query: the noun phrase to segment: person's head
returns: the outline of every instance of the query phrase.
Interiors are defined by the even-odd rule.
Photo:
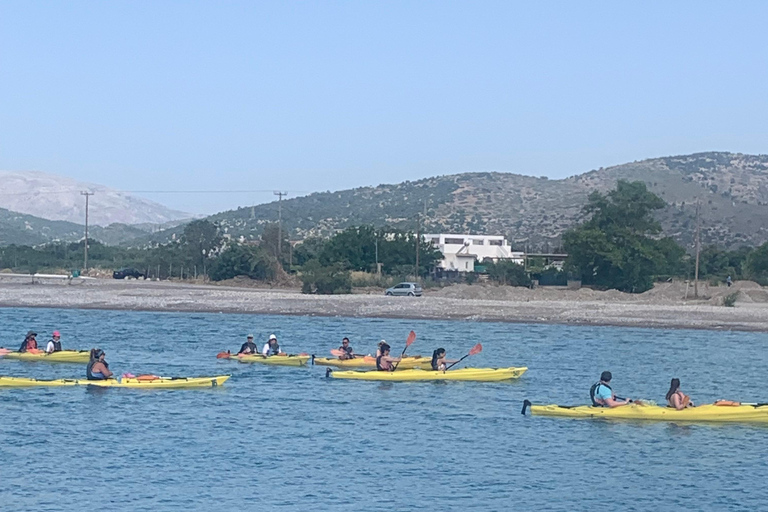
[[[52,336],[53,339],[56,340],[60,339],[60,333],[57,329],[56,331],[53,331]]]
[[[387,343],[386,342],[385,340],[381,340],[378,344],[377,346],[380,348]]]
[[[605,371],[601,373],[600,380],[604,382],[610,382],[612,379],[612,375],[610,371]]]
[[[90,353],[90,357],[92,361],[104,361],[105,355],[104,351],[98,348],[93,348]]]
[[[345,336],[342,340],[342,345],[346,347],[347,346],[349,346],[350,342],[350,340],[346,337]]]
[[[269,337],[269,341],[268,339],[269,344],[277,344],[277,338],[275,334],[271,334]]]
[[[677,378],[672,378],[671,381],[669,390],[667,394],[666,395],[666,399],[669,400],[672,395],[676,393],[679,389],[680,385],[680,380]]]
[[[382,355],[386,355],[389,354],[390,350],[391,347],[385,342],[380,345],[380,350]]]
[[[254,335],[252,334],[248,334],[247,337],[247,341],[252,342],[254,338]]]
[[[445,356],[446,352],[447,351],[443,348],[437,348],[433,353],[433,358],[435,359],[440,358]]]
[[[26,338],[27,340],[31,339],[35,339],[35,338],[37,335],[38,334],[33,331],[28,331]]]

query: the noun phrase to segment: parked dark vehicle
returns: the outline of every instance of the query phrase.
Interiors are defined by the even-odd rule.
[[[386,290],[385,294],[388,296],[422,296],[422,288],[420,284],[412,282],[404,282],[397,285]]]
[[[145,275],[139,271],[133,268],[123,268],[113,272],[113,279],[124,279],[128,277],[137,279],[146,277]]]

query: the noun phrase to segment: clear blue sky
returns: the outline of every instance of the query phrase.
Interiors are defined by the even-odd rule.
[[[3,0],[0,13],[0,169],[46,171],[129,190],[233,189],[308,191],[331,190],[461,172],[495,170],[559,178],[600,167],[651,157],[713,150],[768,153],[768,2],[423,2],[173,1],[41,2]],[[246,195],[146,195],[174,207],[201,214],[271,200],[271,192]]]

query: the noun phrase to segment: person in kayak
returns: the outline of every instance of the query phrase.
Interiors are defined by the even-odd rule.
[[[377,345],[377,349],[376,356],[377,358],[382,355],[382,349],[381,351],[382,346],[387,344],[385,340],[381,340]]]
[[[48,342],[46,348],[46,353],[51,354],[51,353],[61,351],[62,347],[60,339],[60,332],[55,330],[52,334],[52,338]]]
[[[109,370],[109,366],[105,359],[105,354],[103,350],[95,348],[90,351],[90,360],[86,369],[86,374],[87,380],[105,380],[113,376],[113,373]]]
[[[33,350],[37,350],[37,343],[36,338],[37,334],[33,331],[28,331],[24,340],[20,347],[19,352],[27,352]]]
[[[262,352],[262,356],[267,357],[281,355],[287,355],[281,351],[278,341],[275,334],[271,334],[267,343],[263,347]]]
[[[241,347],[237,355],[246,354],[258,354],[258,346],[254,343],[253,338],[254,340],[254,334],[248,334],[247,340]]]
[[[377,356],[376,361],[376,366],[378,371],[387,371],[389,372],[394,371],[395,367],[392,363],[399,362],[402,358],[395,358],[390,356],[390,346],[384,342],[380,347],[380,355]]]
[[[680,389],[680,380],[677,378],[672,378],[670,388],[666,395],[666,399],[669,407],[673,407],[677,410],[682,410],[688,407],[695,407],[689,396],[684,394]]]
[[[356,355],[354,351],[350,345],[350,341],[348,337],[344,337],[342,340],[342,344],[339,348],[341,354],[339,357],[340,360],[344,360],[355,359]]]
[[[443,348],[439,348],[433,352],[431,363],[432,370],[437,371],[445,371],[448,365],[458,362],[458,360],[452,360],[446,359],[446,350]]]
[[[612,378],[612,374],[608,371],[603,371],[599,382],[592,385],[590,389],[590,396],[593,406],[598,407],[607,407],[612,408],[626,405],[632,402],[630,399],[618,398],[615,395],[610,385]]]

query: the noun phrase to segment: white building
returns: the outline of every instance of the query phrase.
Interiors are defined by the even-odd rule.
[[[440,250],[443,255],[443,259],[437,266],[443,269],[464,272],[473,272],[476,264],[481,263],[484,259],[489,258],[495,262],[499,260],[510,260],[523,266],[525,256],[524,252],[513,252],[508,242],[504,236],[489,235],[433,234],[424,234],[424,239]]]

